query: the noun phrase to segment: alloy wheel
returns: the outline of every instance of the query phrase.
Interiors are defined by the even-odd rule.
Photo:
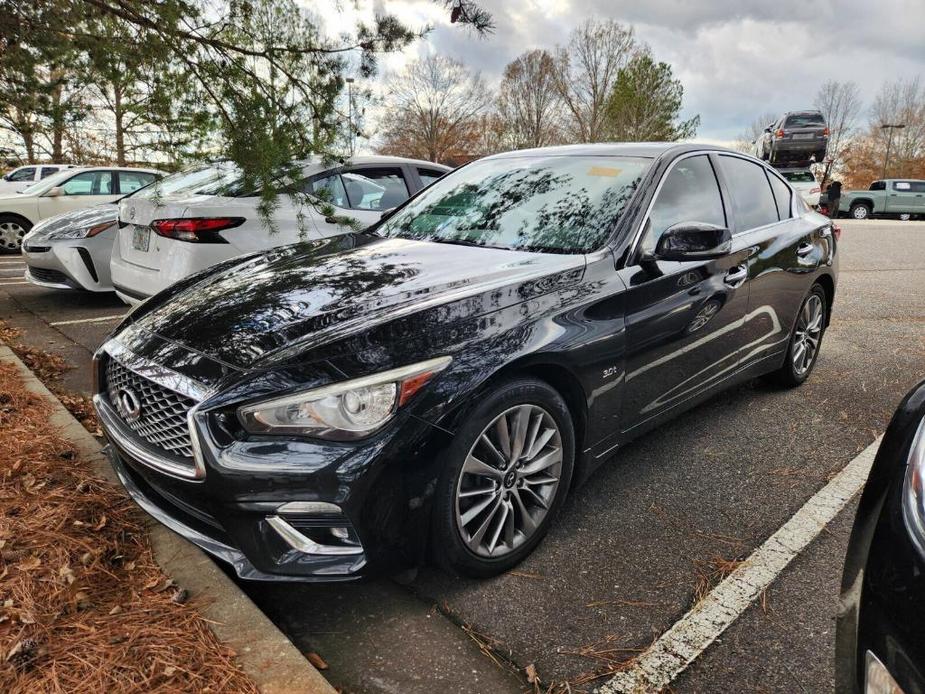
[[[863,205],[858,205],[851,210],[851,214],[854,219],[866,219],[868,216],[868,208]]]
[[[485,427],[469,451],[457,482],[455,498],[456,526],[466,546],[478,556],[496,558],[512,553],[532,536],[543,522],[554,502],[562,473],[563,461],[562,439],[558,425],[549,413],[539,406],[524,404],[505,410]]]
[[[795,373],[800,376],[806,373],[812,365],[820,344],[823,322],[823,304],[821,299],[815,292],[806,300],[799,316],[791,354],[792,361]]]
[[[10,221],[0,222],[0,247],[9,250],[17,250],[21,247],[22,239],[25,235],[26,231],[20,224]]]

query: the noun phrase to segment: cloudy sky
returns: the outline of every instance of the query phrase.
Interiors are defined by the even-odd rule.
[[[481,39],[449,23],[448,11],[428,0],[357,0],[358,4],[347,4],[331,27],[344,26],[357,16],[368,15],[382,6],[413,27],[434,26],[427,39],[382,62],[385,73],[426,50],[451,56],[479,70],[489,81],[496,82],[508,61],[528,49],[547,48],[566,42],[570,30],[589,17],[611,18],[634,27],[638,38],[649,45],[657,59],[671,63],[685,90],[684,115],[701,114],[700,141],[731,142],[761,113],[811,107],[818,86],[828,78],[856,81],[868,106],[885,79],[925,77],[925,0],[529,0],[483,0],[479,3],[493,14],[496,28],[493,34]]]

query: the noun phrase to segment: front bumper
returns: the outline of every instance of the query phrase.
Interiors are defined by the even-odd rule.
[[[111,247],[111,236],[107,239],[102,235],[86,240],[65,241],[61,240],[31,242],[27,240],[23,246],[22,253],[27,266],[26,279],[39,286],[60,289],[79,289],[96,292],[111,292],[113,288],[110,279],[108,254]]]
[[[170,458],[132,432],[104,392],[93,398],[108,442],[108,457],[127,492],[149,515],[212,555],[230,564],[242,579],[273,581],[349,581],[374,573],[398,570],[421,563],[426,545],[429,514],[440,451],[445,447],[447,434],[414,416],[399,416],[387,430],[360,445],[265,437],[259,440],[226,440],[219,446],[210,429],[210,415],[197,413],[189,417],[198,453],[196,470],[172,468]]]

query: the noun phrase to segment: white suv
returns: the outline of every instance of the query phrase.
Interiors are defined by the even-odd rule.
[[[17,192],[34,183],[65,169],[76,168],[73,164],[36,164],[21,166],[8,172],[0,178],[0,195],[7,195]]]
[[[231,165],[216,164],[202,167],[202,178],[191,185],[164,195],[148,195],[143,199],[132,197],[120,202],[118,239],[114,243],[110,271],[115,292],[128,304],[135,304],[189,275],[239,255],[305,240],[316,240],[352,230],[331,217],[324,217],[311,204],[301,204],[289,194],[278,194],[276,207],[271,214],[272,229],[268,228],[258,211],[259,191],[245,190],[238,170]],[[449,168],[435,163],[394,157],[368,156],[352,158],[347,164],[331,166],[312,160],[301,164],[301,179],[296,186],[303,193],[320,197],[334,205],[338,215],[356,219],[361,227],[370,226],[381,218],[383,212],[394,207],[447,172]]]

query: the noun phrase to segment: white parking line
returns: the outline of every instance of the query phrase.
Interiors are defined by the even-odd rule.
[[[124,314],[108,316],[71,320],[54,322],[49,323],[50,326],[59,326],[89,323],[103,322],[122,319]]]
[[[14,267],[12,268],[0,268],[0,273],[17,273],[22,274],[24,270],[22,267]]]
[[[629,670],[619,673],[595,691],[601,694],[662,691],[714,642],[763,592],[781,573],[825,528],[863,487],[874,460],[880,441],[879,437],[847,465],[824,487],[806,502],[791,518],[757,549],[732,573],[646,650]]]
[[[0,281],[0,286],[8,286],[21,285],[32,284],[31,282],[25,281],[13,281],[15,282],[7,281]]]

